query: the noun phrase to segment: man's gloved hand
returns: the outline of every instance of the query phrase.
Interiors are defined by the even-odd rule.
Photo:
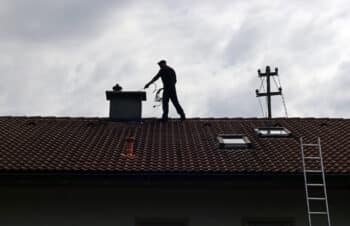
[[[144,89],[147,89],[148,88],[150,84],[148,82],[144,87]]]

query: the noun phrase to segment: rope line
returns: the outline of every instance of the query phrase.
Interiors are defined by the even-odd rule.
[[[156,83],[152,83],[154,84],[154,89],[152,93],[155,95],[154,99],[155,105],[154,103],[153,108],[156,108],[161,106],[162,105],[161,101],[162,102],[161,92],[163,91],[163,88],[161,88],[157,89],[157,87]]]

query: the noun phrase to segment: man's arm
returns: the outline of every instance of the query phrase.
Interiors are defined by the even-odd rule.
[[[153,78],[150,82],[145,85],[144,89],[146,89],[154,82],[159,79],[160,75],[160,72],[158,72]]]

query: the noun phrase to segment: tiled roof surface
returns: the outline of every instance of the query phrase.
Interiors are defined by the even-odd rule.
[[[0,172],[60,172],[64,171],[73,172],[107,172],[111,173],[134,172],[187,173],[292,173],[301,172],[301,157],[299,143],[299,137],[303,136],[307,142],[316,142],[316,137],[321,136],[326,172],[331,173],[350,174],[350,120],[344,119],[282,118],[270,120],[253,118],[213,119],[189,119],[183,122],[174,119],[164,124],[154,119],[146,119],[141,123],[112,122],[107,119],[99,118],[65,118],[43,117],[0,117]],[[253,144],[252,148],[244,150],[220,150],[216,134],[222,133],[246,134]],[[286,127],[293,133],[291,138],[260,138],[254,133],[254,128],[274,125]],[[135,136],[134,151],[134,158],[129,158],[122,155],[126,152],[126,139],[130,136]]]

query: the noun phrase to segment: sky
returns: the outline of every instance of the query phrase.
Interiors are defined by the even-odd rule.
[[[350,117],[350,65],[350,5],[347,0],[215,0],[164,0],[160,1],[150,0],[139,1],[127,0],[0,0],[0,116],[57,116],[80,117],[108,117],[108,107],[105,92],[118,83],[127,91],[141,91],[144,86],[159,70],[157,62],[164,58],[177,74],[177,88],[179,100],[188,117],[264,117],[254,90],[262,85],[257,70],[264,72],[267,65],[278,69],[289,117]],[[143,117],[161,117],[161,107],[154,108],[154,85],[147,90],[147,101],[143,103]],[[274,117],[286,117],[281,97],[272,97],[272,111]],[[174,107],[170,105],[170,116],[177,117]],[[161,81],[157,81],[157,88],[162,87]]]

